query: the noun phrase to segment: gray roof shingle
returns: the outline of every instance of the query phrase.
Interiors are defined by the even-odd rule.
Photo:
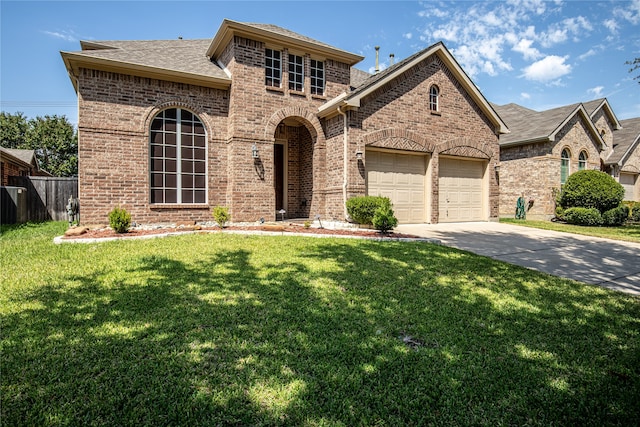
[[[607,158],[606,163],[609,164],[615,164],[620,162],[631,148],[636,150],[640,149],[640,145],[638,142],[640,138],[640,117],[637,118],[633,118],[619,121],[623,128],[617,130],[613,133],[614,141],[614,152]]]

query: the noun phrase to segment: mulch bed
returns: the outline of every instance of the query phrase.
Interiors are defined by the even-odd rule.
[[[204,232],[247,231],[257,231],[291,233],[305,233],[319,235],[328,235],[394,239],[402,238],[405,239],[420,239],[420,236],[392,232],[384,234],[374,230],[352,229],[346,229],[306,228],[302,226],[290,224],[282,225],[242,226],[228,226],[223,229],[216,227],[183,227],[148,229],[134,228],[125,233],[116,233],[111,228],[90,229],[80,235],[64,236],[64,240],[83,239],[118,238],[128,238],[140,236],[157,235],[171,233]]]

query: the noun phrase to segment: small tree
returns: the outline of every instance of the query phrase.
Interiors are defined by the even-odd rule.
[[[109,214],[109,223],[112,229],[117,233],[124,233],[128,232],[131,222],[131,216],[124,208],[120,208],[120,206],[116,206]]]
[[[398,222],[390,203],[384,205],[377,208],[374,214],[372,221],[373,227],[383,233],[385,233],[391,230],[397,226]]]
[[[219,226],[220,228],[224,228],[226,223],[230,220],[230,215],[227,207],[219,206],[215,206],[212,211],[212,215],[214,219]]]

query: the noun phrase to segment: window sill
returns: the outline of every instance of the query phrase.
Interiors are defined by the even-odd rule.
[[[169,204],[166,203],[162,204],[150,204],[150,209],[208,209],[211,207],[207,204],[185,204],[187,203],[181,204]]]
[[[311,95],[312,99],[327,100],[327,96],[325,95],[315,94],[313,94]]]
[[[283,88],[279,87],[266,86],[266,90],[272,92],[274,92],[284,94],[284,92],[285,92]]]
[[[289,93],[291,95],[293,95],[301,97],[306,97],[306,93],[304,91],[300,91],[290,90]]]
[[[441,116],[441,112],[437,111],[430,111],[430,114],[436,116]]]

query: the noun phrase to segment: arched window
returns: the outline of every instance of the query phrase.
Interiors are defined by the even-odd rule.
[[[429,93],[429,107],[430,111],[435,112],[439,111],[439,90],[438,86],[434,85],[433,84],[430,88]]]
[[[570,171],[570,158],[571,156],[569,150],[565,148],[565,149],[562,150],[561,157],[561,185],[564,185],[569,175]]]
[[[207,203],[207,176],[206,134],[203,123],[197,116],[186,110],[177,108],[173,108],[162,111],[155,116],[151,124],[150,139],[150,173],[151,203],[169,204]]]
[[[587,162],[588,156],[586,152],[585,151],[581,151],[579,155],[578,166],[578,170],[585,170],[587,166]]]

